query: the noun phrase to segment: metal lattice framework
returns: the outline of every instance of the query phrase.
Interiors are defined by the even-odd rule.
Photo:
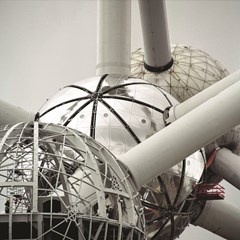
[[[15,238],[30,239],[144,239],[144,225],[143,210],[141,206],[140,199],[123,167],[120,167],[111,153],[91,138],[78,132],[59,125],[47,124],[41,124],[35,123],[22,123],[11,126],[1,127],[0,132],[0,197],[1,205],[5,207],[5,213],[1,213],[0,227],[1,231],[0,239],[11,239]]]
[[[144,54],[142,49],[138,49],[132,53],[131,68],[131,76],[147,80],[151,83],[155,84],[165,90],[169,93],[179,101],[182,102],[213,84],[222,79],[228,75],[228,71],[216,60],[206,53],[202,51],[189,46],[177,44],[178,45],[172,45],[171,50],[174,63],[170,69],[160,74],[150,72],[144,68]]]

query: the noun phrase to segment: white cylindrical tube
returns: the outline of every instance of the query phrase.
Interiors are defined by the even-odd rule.
[[[206,89],[180,104],[170,109],[169,114],[169,121],[172,122],[181,117],[192,110],[211,98],[215,96],[220,92],[237,82],[240,81],[240,70],[239,70],[219,81]]]
[[[21,108],[11,104],[4,101],[0,100],[0,125],[8,124],[12,124],[20,122],[24,122],[31,121],[34,119],[34,114],[26,111]]]
[[[240,209],[233,206],[224,200],[217,200],[213,201],[207,201],[205,206],[201,214],[198,218],[193,224],[201,227],[228,240],[238,240],[240,236],[240,229],[239,225],[240,221]]]
[[[211,164],[211,169],[218,175],[240,190],[240,157],[232,152],[229,149],[223,148],[218,151],[215,159],[212,165]]]
[[[140,144],[133,148],[123,155],[119,157],[128,168],[132,174],[138,189],[145,184],[181,161],[196,151],[222,135],[240,123],[240,82],[238,82],[225,90],[174,122]]]
[[[166,12],[165,0],[139,0],[139,5],[141,21],[143,37],[144,47],[144,63],[146,69],[152,72],[162,72],[168,69],[172,66],[173,62],[171,55],[171,51],[169,37]]]
[[[130,68],[131,46],[131,0],[98,0],[98,23],[97,46],[97,75],[111,74],[130,75]]]

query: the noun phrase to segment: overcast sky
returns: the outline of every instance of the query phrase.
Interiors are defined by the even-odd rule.
[[[51,0],[47,1],[33,0],[0,0],[0,98],[30,111],[37,111],[44,102],[48,98],[58,91],[58,89],[66,85],[95,75],[96,53],[96,0],[90,0]],[[240,15],[240,1],[220,0],[212,1],[208,0],[188,0],[184,1],[178,0],[173,1],[167,0],[167,10],[171,43],[182,43],[205,51],[218,60],[231,72],[240,69],[240,33],[239,29]],[[132,50],[142,47],[141,29],[137,1],[133,0],[132,13]],[[192,240],[205,239],[218,240],[223,239],[196,227],[189,227],[179,239]],[[226,198],[239,208],[240,196],[238,191],[227,184]]]

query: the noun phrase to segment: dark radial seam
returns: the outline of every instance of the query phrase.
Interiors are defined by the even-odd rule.
[[[90,136],[95,139],[95,132],[96,124],[97,112],[99,96],[99,92],[103,83],[103,82],[108,75],[106,74],[104,75],[103,75],[100,79],[95,92],[93,96],[92,95],[93,100],[92,115],[91,119],[90,132]]]
[[[63,88],[75,88],[83,91],[87,93],[92,94],[93,92],[86,88],[80,86],[74,85],[68,85]]]
[[[74,117],[82,110],[92,102],[92,99],[91,99],[84,104],[76,111],[69,117],[63,125],[63,126],[67,126]]]
[[[118,113],[106,102],[102,99],[101,100],[102,104],[109,109],[109,111],[113,113],[115,116],[123,125],[132,137],[133,137],[137,144],[141,143],[140,139],[137,136],[134,132],[130,127]]]
[[[185,174],[186,164],[186,160],[185,158],[182,162],[183,166],[182,164],[182,169],[180,181],[177,193],[173,204],[174,206],[176,205],[178,200],[179,200],[180,194],[182,192],[184,181]]]
[[[151,105],[135,99],[134,98],[130,98],[119,96],[102,96],[102,99],[113,99],[124,100],[130,102],[132,102],[145,106],[155,110],[161,113],[165,112],[164,111],[158,108]]]
[[[55,109],[56,108],[61,106],[72,102],[84,100],[89,99],[92,97],[89,95],[84,97],[72,99],[67,101],[65,101],[52,107],[40,115],[39,118],[43,117],[45,115],[49,112]]]
[[[108,93],[113,90],[129,86],[134,85],[149,85],[157,87],[154,85],[155,84],[140,82],[134,82],[132,83],[128,83],[122,84],[115,86],[111,87],[108,89],[102,92],[101,95]]]

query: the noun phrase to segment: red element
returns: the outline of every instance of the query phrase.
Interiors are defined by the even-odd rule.
[[[218,150],[219,149],[215,149],[212,153],[208,161],[207,160],[206,168],[207,170],[210,166],[214,161],[216,157]]]
[[[218,184],[201,184],[196,186],[196,195],[195,195],[197,199],[204,200],[220,200],[225,198],[225,188]]]

